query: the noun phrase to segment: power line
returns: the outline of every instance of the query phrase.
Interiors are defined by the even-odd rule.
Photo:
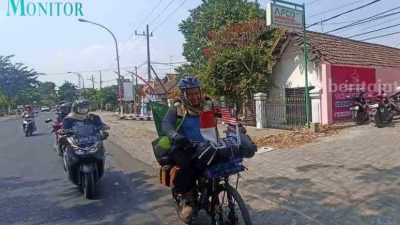
[[[388,20],[386,20],[378,24],[376,24],[372,26],[367,27],[359,30],[360,31],[368,30],[368,29],[379,26],[379,25],[386,24],[386,23],[394,21],[400,19],[400,17],[398,17]]]
[[[368,6],[376,3],[381,1],[383,0],[375,0],[369,3],[355,8],[344,12],[331,17],[327,19],[325,19],[319,22],[314,23],[306,27],[306,28],[310,28],[311,27],[319,24],[336,18],[349,13],[366,7]]]
[[[379,38],[393,35],[398,34],[400,34],[400,32],[394,32],[392,33],[386,34],[377,36],[364,39],[363,39],[359,41],[363,41],[375,39]]]
[[[165,7],[164,8],[149,24],[150,25],[152,25],[156,20],[160,18],[161,15],[165,12],[166,12],[166,11],[172,4],[175,0],[171,0],[173,1],[170,1],[168,5]]]
[[[328,10],[318,13],[311,15],[308,17],[307,18],[307,19],[320,15],[330,12],[340,9],[344,8],[348,6],[353,5],[360,2],[367,1],[365,0],[358,0],[358,1],[351,3],[346,4],[332,9]]]
[[[319,0],[313,0],[307,3],[304,4],[308,6],[318,1],[321,1]]]
[[[98,72],[99,70],[102,71],[110,71],[117,70],[117,68],[111,68],[107,69],[100,69],[90,70],[80,71],[76,71],[76,73],[83,73],[94,72]],[[58,72],[54,73],[44,73],[47,75],[66,75],[69,73],[65,72]],[[130,69],[135,67],[133,66],[134,67],[129,67],[119,68],[122,69]]]
[[[353,35],[345,38],[351,38],[367,34],[379,31],[388,29],[394,27],[400,26],[400,24],[395,24],[397,25],[394,25],[378,29],[366,32],[361,33],[356,35]]]
[[[156,5],[147,15],[141,23],[139,23],[139,24],[135,30],[138,30],[144,23],[149,17],[158,7],[160,4],[162,0],[159,0],[159,1]],[[122,48],[123,47],[125,47],[126,43],[128,43],[132,38],[132,37],[136,36],[135,35],[133,31],[132,33],[127,40],[123,46],[121,47],[122,49],[122,52],[124,48]]]
[[[159,27],[167,21],[179,8],[183,6],[183,4],[188,0],[183,0],[185,1],[181,2],[181,4],[172,11],[161,23],[152,30],[152,32],[156,31]]]
[[[134,30],[138,30],[150,16],[158,7],[160,4],[162,0],[159,0],[159,1],[156,5],[151,11],[144,19],[137,28],[137,29]]]
[[[188,62],[153,62],[153,61],[150,63],[155,64],[165,65],[176,64],[183,64]]]
[[[355,26],[366,23],[380,19],[395,15],[400,13],[400,11],[398,12],[393,13],[385,15],[384,15],[377,17],[378,14],[374,16],[365,18],[360,20],[357,22],[352,23],[348,25],[337,28],[333,30],[331,30],[325,33],[331,33],[340,30],[345,29],[350,27]],[[383,13],[379,13],[381,14]]]

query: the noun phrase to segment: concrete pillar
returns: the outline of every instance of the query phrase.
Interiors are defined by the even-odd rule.
[[[266,127],[266,118],[265,111],[266,111],[264,102],[267,98],[267,94],[263,93],[256,93],[254,96],[254,98],[256,106],[256,126],[258,129],[262,129]]]
[[[312,123],[321,123],[321,90],[320,88],[316,88],[312,90],[309,93],[311,101]]]

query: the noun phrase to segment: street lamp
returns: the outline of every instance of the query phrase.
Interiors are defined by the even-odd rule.
[[[121,117],[123,116],[123,112],[122,95],[122,90],[121,88],[122,84],[121,82],[123,81],[121,77],[120,70],[119,56],[118,49],[118,45],[117,40],[114,34],[106,27],[100,24],[83,19],[78,19],[79,22],[84,22],[93,24],[101,27],[108,31],[112,36],[115,42],[116,51],[117,59],[118,78],[118,94],[120,107],[120,111]]]
[[[85,88],[84,79],[82,75],[78,73],[72,72],[66,72],[69,74],[74,74],[78,76],[78,80],[80,77],[82,79],[83,89],[83,93],[84,97],[86,97],[86,93]]]

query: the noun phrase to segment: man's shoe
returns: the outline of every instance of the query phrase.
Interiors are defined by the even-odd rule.
[[[189,224],[192,222],[193,212],[194,214],[193,205],[194,201],[193,200],[193,192],[189,192],[179,196],[180,202],[178,208],[178,215],[181,220],[187,224]]]

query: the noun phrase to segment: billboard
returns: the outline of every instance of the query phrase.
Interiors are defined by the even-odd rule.
[[[125,101],[134,101],[134,92],[133,90],[134,86],[134,82],[123,82],[123,96],[122,100]]]
[[[303,28],[303,22],[302,17],[303,11],[291,8],[276,4],[272,3],[268,3],[266,12],[267,16],[267,26],[282,28],[289,30],[298,30]]]
[[[374,68],[366,68],[356,67],[340,66],[332,65],[331,70],[331,82],[332,102],[332,118],[334,122],[342,120],[351,119],[351,112],[348,110],[351,105],[351,100],[348,99],[347,96],[357,96],[360,89],[371,90],[371,85],[374,86],[376,82],[376,74]],[[374,94],[372,93],[366,93],[369,94]]]

